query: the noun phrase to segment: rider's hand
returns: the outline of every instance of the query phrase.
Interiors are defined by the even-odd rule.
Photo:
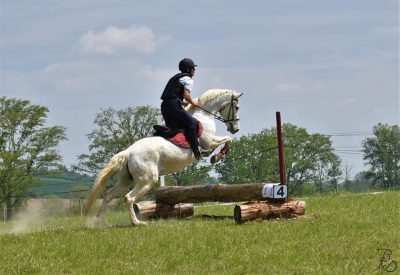
[[[192,99],[192,105],[198,107],[199,105],[198,99]]]

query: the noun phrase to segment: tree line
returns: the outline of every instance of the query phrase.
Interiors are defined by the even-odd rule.
[[[47,107],[33,104],[26,100],[12,98],[0,97],[0,202],[5,204],[10,218],[12,216],[11,209],[23,202],[23,196],[30,187],[38,184],[37,177],[44,173],[58,172],[70,177],[89,177],[97,174],[115,153],[125,149],[138,140],[153,135],[152,125],[159,123],[162,119],[159,109],[151,106],[130,107],[120,110],[110,108],[101,110],[95,117],[93,129],[87,136],[90,144],[87,152],[78,156],[78,163],[73,166],[73,173],[63,166],[62,157],[57,150],[58,144],[67,139],[65,126],[47,126],[46,121],[49,111]],[[183,170],[168,177],[167,182],[178,185],[219,182],[234,184],[252,182],[279,182],[277,155],[276,129],[273,127],[254,133],[235,138],[231,145],[231,149],[225,160],[214,166],[218,179],[211,177],[209,172],[214,168],[203,161],[197,162]],[[330,136],[316,133],[312,134],[300,127],[286,122],[283,126],[287,178],[292,194],[310,191],[337,190],[342,179],[343,167],[340,157],[335,153]],[[398,188],[400,184],[400,132],[399,125],[391,125],[380,123],[373,128],[373,136],[365,138],[362,143],[362,151],[368,170],[361,172],[352,180],[345,178],[343,187],[352,191],[363,190],[367,188]]]

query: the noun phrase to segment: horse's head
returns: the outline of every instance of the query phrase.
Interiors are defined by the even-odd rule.
[[[215,116],[213,117],[225,123],[229,132],[233,134],[239,131],[239,99],[243,94],[232,90],[228,90],[210,89],[203,94],[199,99],[200,106],[199,108],[209,114]]]
[[[223,121],[227,127],[227,131],[228,131],[233,134],[234,134],[239,131],[240,124],[239,121],[239,98],[244,94],[242,93],[238,94],[240,93],[233,92],[226,102],[223,103],[219,111],[219,113],[222,117],[224,121]]]

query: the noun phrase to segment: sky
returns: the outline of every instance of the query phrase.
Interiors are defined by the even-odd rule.
[[[89,142],[86,135],[93,130],[95,115],[105,108],[121,109],[130,106],[150,105],[158,107],[161,102],[159,98],[169,78],[176,73],[179,60],[185,57],[192,58],[198,65],[194,79],[193,97],[197,97],[210,88],[232,89],[246,93],[241,97],[240,110],[241,128],[236,137],[275,126],[275,112],[280,110],[283,122],[306,128],[311,133],[330,134],[337,153],[353,174],[366,169],[360,150],[362,141],[372,133],[373,126],[379,123],[400,124],[399,69],[399,2],[395,0],[349,0],[245,1],[226,0],[214,1],[174,1],[96,0],[62,1],[55,0],[19,1],[0,0],[1,24],[0,41],[0,96],[24,99],[49,108],[48,125],[66,126],[68,139],[58,147],[67,165],[77,164],[77,155],[88,152]],[[228,135],[224,126],[218,125],[218,135]]]

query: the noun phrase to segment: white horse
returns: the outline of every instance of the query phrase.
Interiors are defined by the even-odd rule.
[[[126,191],[134,184],[134,188],[125,195],[126,200],[129,208],[131,220],[133,225],[147,224],[139,220],[134,212],[133,205],[141,197],[151,189],[153,185],[157,182],[160,175],[167,175],[178,171],[193,163],[195,158],[191,148],[182,148],[175,145],[162,137],[155,136],[141,139],[133,144],[129,148],[114,155],[106,166],[99,174],[93,186],[85,206],[85,214],[89,211],[99,195],[104,189],[109,178],[116,173],[118,173],[118,180],[116,184],[106,192],[102,205],[97,215],[102,223],[105,212],[108,203],[120,193]],[[213,89],[205,92],[199,99],[200,109],[190,105],[185,108],[190,113],[203,124],[203,132],[199,140],[200,146],[205,149],[209,149],[213,150],[222,144],[229,144],[233,139],[228,136],[216,136],[216,126],[214,118],[217,118],[225,123],[229,132],[233,134],[239,130],[239,98],[243,93],[238,93],[232,90],[219,90]]]

